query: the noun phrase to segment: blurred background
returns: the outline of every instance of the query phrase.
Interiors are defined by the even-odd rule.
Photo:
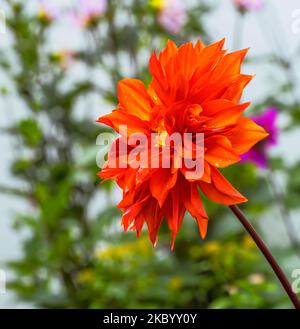
[[[300,1],[260,0],[185,0],[83,0],[37,1],[0,0],[0,147],[1,151],[0,200],[0,270],[6,274],[6,291],[0,291],[0,308],[34,307],[77,308],[270,308],[292,307],[289,300],[258,250],[226,207],[205,201],[210,220],[207,239],[202,242],[194,220],[187,218],[177,239],[175,250],[170,252],[168,231],[164,226],[160,232],[158,248],[153,248],[145,231],[138,240],[134,233],[123,234],[119,211],[114,207],[120,198],[119,188],[109,182],[99,185],[96,140],[98,134],[109,130],[94,122],[98,117],[111,111],[117,103],[116,94],[117,80],[127,77],[137,77],[149,83],[148,58],[153,50],[161,50],[169,37],[178,44],[200,38],[207,44],[225,37],[227,50],[251,47],[243,71],[256,76],[242,97],[253,102],[247,113],[270,133],[270,138],[256,147],[240,164],[224,170],[225,175],[250,201],[242,207],[265,240],[291,280],[293,271],[300,268],[300,128],[300,80]]]

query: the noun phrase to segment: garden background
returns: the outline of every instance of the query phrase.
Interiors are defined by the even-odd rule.
[[[177,239],[175,251],[170,251],[168,230],[161,229],[158,248],[153,249],[145,231],[138,240],[134,233],[123,234],[120,222],[120,214],[115,205],[120,197],[120,191],[112,183],[98,184],[96,157],[98,150],[96,136],[107,129],[94,123],[98,117],[111,111],[116,104],[116,85],[119,78],[138,77],[149,82],[147,63],[151,51],[162,49],[169,37],[178,44],[201,37],[206,43],[214,42],[226,36],[226,49],[251,48],[244,69],[244,73],[257,74],[247,89],[243,99],[253,101],[247,114],[262,113],[269,107],[276,107],[279,114],[277,124],[280,132],[278,143],[268,151],[268,167],[263,169],[252,163],[243,163],[225,170],[227,176],[250,200],[242,207],[270,247],[291,280],[292,271],[300,267],[300,147],[300,92],[299,88],[300,50],[300,1],[265,0],[262,8],[243,13],[232,1],[174,0],[168,12],[162,1],[132,0],[103,0],[100,7],[90,11],[86,7],[87,1],[0,0],[1,17],[5,15],[6,31],[1,20],[0,49],[0,131],[1,167],[0,186],[0,268],[8,274],[6,294],[0,294],[0,307],[47,307],[130,308],[134,307],[205,308],[261,308],[292,307],[282,289],[257,249],[226,207],[210,203],[206,205],[210,219],[208,235],[205,241],[201,240],[194,220],[187,218]]]

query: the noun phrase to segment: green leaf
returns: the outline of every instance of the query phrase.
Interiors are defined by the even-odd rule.
[[[24,119],[19,122],[19,126],[18,129],[20,134],[24,140],[25,143],[29,146],[35,146],[39,144],[41,140],[42,136],[42,133],[38,124],[34,119]]]

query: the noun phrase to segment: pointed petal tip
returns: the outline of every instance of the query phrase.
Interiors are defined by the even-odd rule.
[[[175,242],[176,238],[178,232],[172,231],[171,234],[171,247],[170,245],[171,251],[174,251],[175,246]]]
[[[242,196],[241,198],[240,196],[240,200],[233,202],[235,203],[228,204],[228,206],[232,206],[232,205],[244,203],[248,202],[248,199],[246,197]]]
[[[176,45],[176,43],[171,39],[169,37],[166,44],[169,45],[167,44]]]
[[[224,47],[226,40],[225,36],[224,38],[221,39],[212,45],[216,44],[214,45],[218,45],[219,50],[222,50]],[[228,51],[224,49],[225,52]]]
[[[202,219],[198,221],[198,226],[200,235],[203,241],[206,238],[208,229],[208,218],[202,218]]]
[[[250,48],[251,47],[246,47],[248,48],[244,48],[239,51],[244,55],[245,55],[249,52]]]
[[[103,116],[98,118],[94,121],[98,123],[103,123]]]
[[[200,231],[200,235],[203,241],[204,239],[205,241],[205,239],[207,235],[207,231],[204,232]]]
[[[172,236],[171,238],[171,242],[170,247],[171,251],[174,251],[175,245],[175,237]]]

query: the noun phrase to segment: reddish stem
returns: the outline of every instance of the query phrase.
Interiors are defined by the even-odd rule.
[[[235,205],[231,205],[233,206],[229,206],[232,211],[253,239],[257,246],[265,257],[271,266],[274,272],[294,305],[296,309],[300,309],[300,300],[293,290],[286,276],[281,268],[277,262],[264,242],[255,230],[239,207]]]

